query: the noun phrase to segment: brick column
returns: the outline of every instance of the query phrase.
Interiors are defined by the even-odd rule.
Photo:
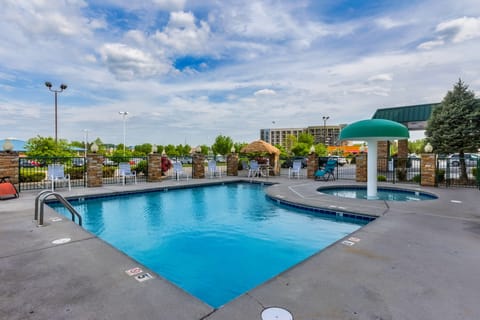
[[[162,181],[162,176],[161,161],[162,155],[157,153],[153,153],[148,155],[148,172],[147,181],[150,182],[158,182]]]
[[[356,156],[356,181],[359,182],[367,182],[367,159],[368,155],[366,154],[360,154]]]
[[[315,173],[318,169],[318,157],[316,153],[315,152],[308,155],[307,168],[307,178],[310,179],[315,179]]]
[[[389,146],[389,141],[378,141],[377,144],[377,158],[381,161],[377,161],[378,167],[378,171],[386,172],[388,168]]]
[[[12,152],[0,151],[0,177],[8,176],[10,177],[10,181],[18,187],[19,181],[19,156],[17,152]]]
[[[238,176],[238,166],[239,158],[238,153],[232,153],[227,156],[227,176]]]
[[[421,180],[420,184],[423,186],[429,186],[431,187],[436,186],[435,178],[436,174],[436,163],[435,154],[421,154]]]
[[[408,140],[406,139],[401,139],[403,140],[398,140],[398,158],[408,158]]]
[[[205,164],[204,159],[205,161],[205,157],[203,154],[199,153],[194,153],[192,159],[192,178],[194,179],[198,179],[205,178]]]
[[[87,154],[87,187],[101,187],[103,184],[103,162],[104,158],[103,155],[97,154]]]

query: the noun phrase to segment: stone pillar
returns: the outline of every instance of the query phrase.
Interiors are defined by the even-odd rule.
[[[404,159],[408,158],[408,140],[406,139],[401,139],[403,140],[398,140],[398,158],[400,159]]]
[[[360,154],[356,156],[356,181],[359,182],[367,182],[367,159],[368,155],[366,154]]]
[[[205,155],[204,155],[200,153],[194,153],[192,157],[192,178],[194,179],[198,179],[205,178]]]
[[[19,153],[11,151],[13,152],[0,151],[0,177],[9,176],[12,183],[18,187],[19,181]]]
[[[239,157],[238,153],[232,153],[227,156],[227,176],[238,176],[238,169]]]
[[[421,180],[420,184],[423,186],[429,186],[431,187],[436,186],[435,175],[436,177],[436,163],[435,154],[421,154]]]
[[[158,182],[162,181],[161,156],[162,155],[157,153],[153,153],[148,155],[148,172],[147,181],[150,182]]]
[[[378,141],[377,144],[377,156],[378,162],[377,160],[378,167],[377,171],[386,172],[388,169],[389,147],[389,141]]]
[[[103,162],[104,158],[103,155],[97,154],[87,154],[87,187],[103,187]]]
[[[316,153],[315,152],[308,154],[307,169],[307,178],[310,179],[315,179],[315,173],[318,169],[318,157]]]

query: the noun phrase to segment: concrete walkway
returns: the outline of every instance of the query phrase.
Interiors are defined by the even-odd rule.
[[[407,203],[342,199],[320,194],[315,190],[320,186],[334,184],[303,179],[295,180],[273,177],[267,181],[277,183],[266,190],[271,197],[298,203],[335,210],[376,215],[378,219],[312,257],[220,308],[214,309],[183,291],[62,216],[47,207],[44,227],[37,227],[33,220],[34,200],[37,192],[22,192],[21,198],[0,202],[0,319],[242,319],[261,319],[261,311],[267,307],[276,306],[288,309],[296,320],[305,319],[480,319],[480,305],[477,300],[480,286],[480,210],[478,206],[480,193],[479,189],[451,189],[421,188],[439,196],[438,200]],[[140,189],[161,188],[213,182],[220,179],[177,181],[122,186],[117,185],[86,189],[81,188],[63,192],[64,196],[75,197],[91,194],[109,194]],[[154,276],[152,280],[140,282],[124,271],[138,267]],[[71,238],[70,242],[63,244],[53,244],[54,239]],[[336,184],[356,184],[346,181],[341,181]],[[223,181],[239,179],[227,176]],[[408,185],[410,189],[419,187]]]

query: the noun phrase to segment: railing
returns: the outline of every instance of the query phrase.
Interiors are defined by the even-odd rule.
[[[77,217],[79,226],[82,226],[82,217],[61,194],[48,190],[44,190],[39,193],[35,199],[35,207],[34,220],[38,222],[38,226],[43,226],[44,216],[44,207],[45,201],[48,197],[53,196],[61,203],[62,203],[71,214],[72,221],[75,221],[75,217]]]
[[[60,164],[64,165],[64,173],[70,175],[70,178],[72,187],[82,187],[86,186],[86,163],[85,158],[81,157],[23,157],[19,159],[18,169],[19,171],[19,191],[26,190],[32,190],[49,188],[50,181],[47,178],[49,164]]]
[[[449,187],[465,187],[480,188],[480,160],[467,160],[463,161],[453,160],[447,157],[437,157],[436,183],[438,186]]]
[[[146,182],[148,175],[148,162],[147,157],[105,157],[103,164],[103,184],[114,184],[121,183],[121,179],[119,173],[119,163],[129,162],[131,170],[136,172],[137,182]]]

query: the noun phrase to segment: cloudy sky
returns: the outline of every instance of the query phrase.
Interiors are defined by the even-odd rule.
[[[480,90],[480,7],[477,0],[368,0],[295,0],[240,1],[236,0],[143,0],[1,0],[0,21],[0,138],[12,137],[26,139],[36,136],[54,136],[54,95],[44,85],[45,80],[52,82],[54,89],[65,83],[69,88],[58,95],[59,138],[83,141],[85,128],[91,138],[100,137],[104,142],[119,143],[123,142],[123,121],[118,111],[127,111],[127,144],[153,143],[160,144],[211,144],[219,134],[230,136],[235,142],[247,142],[259,138],[259,128],[278,127],[301,127],[323,124],[322,116],[330,116],[329,124],[349,123],[371,117],[377,108],[439,102],[460,77],[479,95]]]

